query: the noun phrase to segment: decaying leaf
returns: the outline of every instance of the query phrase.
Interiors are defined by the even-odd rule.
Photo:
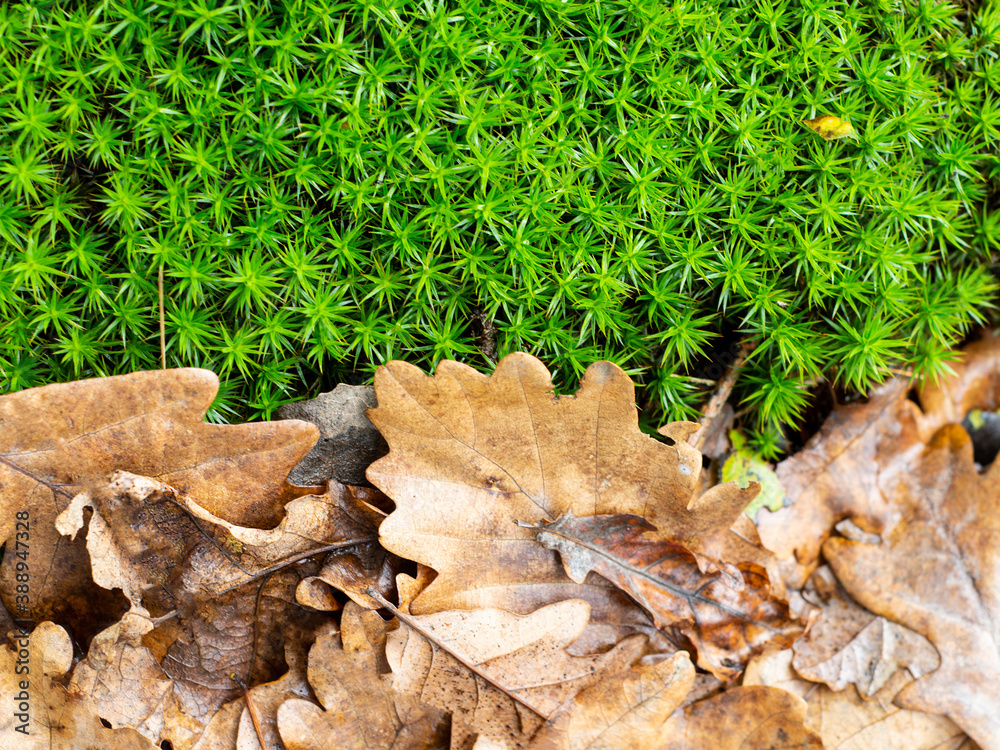
[[[92,641],[86,658],[74,667],[69,691],[89,696],[99,715],[114,727],[133,727],[146,737],[156,742],[166,738],[178,750],[189,747],[202,731],[201,723],[185,715],[173,681],[165,672],[151,651],[143,644],[142,639],[154,627],[148,618],[129,612],[119,622],[97,635]]]
[[[356,604],[352,603],[345,607],[341,634],[331,631],[322,633],[309,653],[308,678],[323,708],[308,700],[296,699],[285,701],[278,711],[278,727],[285,750],[428,750],[447,747],[447,721],[444,713],[425,707],[404,717],[388,684],[379,673],[379,654],[374,646],[385,637],[385,623],[373,612],[362,613]],[[382,630],[373,645],[369,629]],[[367,626],[361,620],[366,617],[370,619]],[[381,621],[375,625],[370,618]]]
[[[659,750],[689,750],[693,748],[711,748],[715,750],[742,750],[749,747],[758,750],[821,750],[824,746],[819,736],[805,725],[807,705],[805,701],[781,689],[759,686],[751,688],[744,685],[687,706],[673,715],[663,728],[664,743],[659,746]]]
[[[81,527],[84,507],[93,508],[87,540],[95,582],[106,588],[122,588],[137,614],[166,620],[140,636],[172,683],[172,691],[185,721],[183,738],[167,730],[175,747],[187,747],[215,712],[241,692],[231,675],[235,674],[251,685],[275,680],[285,669],[284,652],[288,633],[318,616],[297,607],[294,591],[302,579],[301,569],[288,564],[355,545],[374,544],[376,530],[363,508],[344,487],[333,482],[325,496],[305,496],[290,502],[279,527],[269,530],[240,527],[216,517],[164,483],[119,471],[106,487],[79,495],[55,522],[62,533],[75,534]],[[238,540],[241,553],[234,553],[230,539]]]
[[[741,672],[749,656],[762,651],[768,644],[789,645],[801,628],[790,622],[787,604],[772,597],[766,572],[750,562],[740,565],[738,588],[718,573],[707,575],[701,572],[695,558],[689,551],[674,543],[643,538],[654,529],[651,523],[638,516],[624,514],[609,516],[600,515],[577,518],[570,512],[551,523],[538,525],[537,538],[546,547],[558,551],[568,576],[574,581],[581,583],[592,570],[622,588],[650,613],[658,627],[676,626],[698,648],[698,665],[722,679],[733,679]]]
[[[376,371],[375,385],[380,406],[368,414],[389,443],[391,453],[369,467],[368,478],[397,504],[380,529],[381,544],[399,556],[433,567],[439,576],[413,603],[413,613],[424,614],[455,608],[494,607],[523,614],[555,601],[581,597],[591,603],[595,624],[613,629],[608,646],[629,632],[655,633],[606,582],[595,578],[576,585],[565,576],[556,554],[537,543],[531,530],[517,525],[515,520],[530,524],[571,511],[578,515],[635,513],[657,526],[659,537],[687,545],[696,553],[716,560],[720,550],[752,547],[729,529],[758,489],[755,485],[741,491],[734,483],[718,486],[695,498],[702,458],[685,440],[698,425],[675,422],[665,430],[667,445],[643,434],[638,428],[634,386],[624,372],[606,361],[589,367],[575,396],[554,398],[549,373],[538,360],[522,353],[505,356],[490,377],[455,362],[441,362],[434,378],[403,362],[392,362]]]
[[[80,491],[104,484],[113,470],[125,470],[156,478],[176,488],[182,494],[198,497],[202,507],[234,523],[264,527],[278,523],[286,503],[304,493],[285,483],[288,472],[316,441],[316,426],[296,421],[220,426],[201,421],[218,388],[218,378],[206,370],[182,369],[148,372],[45,386],[0,397],[0,532],[13,550],[15,513],[29,511],[31,528],[32,594],[29,608],[18,612],[13,594],[16,582],[12,555],[5,556],[0,571],[0,593],[6,606],[20,618],[71,623],[78,636],[88,638],[120,617],[124,610],[120,599],[90,582],[89,560],[81,538],[71,540],[55,531],[54,520]]]
[[[388,446],[366,416],[365,409],[377,406],[374,389],[370,386],[353,386],[342,383],[329,392],[322,393],[314,399],[282,405],[277,411],[281,419],[294,419],[312,422],[319,427],[320,437],[313,449],[302,459],[289,476],[289,481],[301,485],[322,485],[331,480],[350,485],[366,485],[365,471],[370,464],[388,452]]]
[[[470,748],[477,734],[508,743],[512,748],[525,746],[536,731],[560,705],[607,674],[619,673],[637,660],[645,651],[646,639],[640,635],[628,637],[607,653],[588,656],[572,656],[565,649],[585,630],[591,609],[584,600],[568,600],[544,607],[528,615],[517,615],[498,609],[455,610],[419,616],[409,613],[409,601],[418,588],[401,575],[399,585],[403,599],[396,613],[401,625],[387,636],[386,654],[392,673],[392,686],[397,692],[423,704],[452,712],[452,749]]]
[[[72,665],[73,649],[68,632],[51,622],[42,622],[31,633],[14,639],[12,648],[0,645],[0,689],[5,697],[5,710],[0,711],[0,747],[4,750],[154,750],[155,746],[133,728],[113,729],[105,727],[95,705],[86,694],[67,690],[60,682]]]
[[[655,664],[638,664],[625,671],[603,676],[601,681],[585,689],[558,708],[531,740],[530,750],[618,750],[623,747],[632,750],[657,750],[662,747],[668,732],[665,728],[673,712],[690,690],[694,679],[694,670],[686,653],[680,652]]]
[[[803,124],[818,134],[826,140],[833,140],[847,137],[857,139],[857,135],[855,130],[849,122],[838,117],[829,115],[825,115],[809,120],[804,120]]]
[[[818,564],[820,548],[839,522],[849,519],[862,534],[879,534],[896,524],[901,514],[893,500],[896,482],[915,471],[911,462],[942,425],[960,423],[972,408],[995,409],[1000,406],[1000,336],[990,334],[963,349],[963,361],[952,365],[955,375],[919,390],[919,405],[907,397],[909,385],[904,379],[894,379],[870,392],[868,403],[838,406],[803,450],[781,462],[775,471],[786,491],[786,507],[776,512],[761,509],[756,519],[763,545],[784,561],[786,584],[800,589]]]
[[[838,692],[802,679],[792,668],[793,654],[791,650],[767,652],[753,660],[745,673],[744,686],[767,685],[776,687],[805,699],[808,704],[805,724],[821,736],[825,750],[978,750],[978,746],[953,722],[941,716],[900,708],[893,703],[895,696],[913,680],[906,669],[897,671],[881,689],[868,700],[863,699],[852,685]]]
[[[906,384],[901,381],[892,381],[871,392],[868,403],[838,407],[828,418],[821,429],[799,453],[779,463],[775,472],[786,491],[786,507],[773,513],[763,508],[757,515],[757,524],[764,546],[792,565],[785,571],[787,585],[800,589],[817,566],[823,540],[829,537],[838,522],[849,518],[864,531],[878,534],[896,521],[897,513],[883,484],[891,480],[901,469],[895,465],[896,458],[921,443],[922,433],[920,409],[906,398]]]
[[[893,497],[903,517],[879,544],[867,544],[831,537],[822,548],[840,582],[855,600],[873,612],[897,621],[929,638],[941,656],[941,667],[911,684],[895,698],[899,706],[947,715],[984,748],[1000,748],[1000,578],[1000,516],[997,512],[997,498],[1000,494],[1000,463],[995,462],[987,474],[980,476],[974,468],[971,442],[960,425],[943,426],[916,462],[915,474],[899,479]]]
[[[828,567],[822,566],[813,574],[803,594],[809,603],[819,608],[819,617],[804,636],[793,644],[795,670],[808,680],[826,683],[832,690],[840,691],[853,683],[863,697],[868,698],[880,691],[899,669],[907,667],[913,676],[919,677],[936,669],[940,662],[937,652],[927,639],[906,627],[871,613],[851,600],[836,581]]]

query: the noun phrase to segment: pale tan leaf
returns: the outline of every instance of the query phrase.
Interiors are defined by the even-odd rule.
[[[30,633],[18,634],[11,648],[0,646],[0,690],[7,699],[4,711],[0,711],[0,747],[4,750],[154,750],[155,746],[133,728],[113,729],[105,727],[95,705],[86,694],[67,690],[60,682],[71,665],[73,649],[68,633],[62,628],[50,622],[42,622]]]
[[[694,679],[694,669],[687,654],[680,652],[655,664],[639,664],[616,674],[607,674],[597,683],[584,690],[558,708],[532,739],[529,750],[617,750],[624,747],[633,750],[656,750],[661,746],[665,725],[673,712],[691,689]]]
[[[426,614],[452,608],[499,608],[524,614],[546,603],[578,597],[591,602],[594,623],[609,627],[607,646],[632,631],[658,637],[647,618],[597,576],[578,586],[567,579],[555,554],[538,544],[531,530],[514,524],[555,518],[570,510],[579,516],[609,513],[635,513],[655,524],[661,537],[683,543],[710,559],[728,545],[750,547],[728,530],[757,491],[756,485],[741,491],[735,484],[721,485],[696,498],[702,456],[685,439],[698,425],[677,422],[666,429],[667,445],[639,431],[633,382],[617,367],[607,362],[591,365],[574,397],[554,397],[549,373],[537,359],[521,353],[504,357],[490,377],[455,362],[441,362],[434,378],[403,362],[392,362],[376,371],[375,385],[379,406],[368,414],[390,445],[390,454],[369,466],[368,478],[394,500],[396,507],[379,529],[383,546],[401,556],[431,566],[439,577],[413,603],[414,614]]]

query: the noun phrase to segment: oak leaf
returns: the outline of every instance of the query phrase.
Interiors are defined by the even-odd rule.
[[[824,746],[820,736],[805,725],[807,705],[805,701],[792,694],[778,688],[741,686],[688,705],[673,715],[663,728],[664,741],[657,750],[689,750],[693,748],[711,747],[715,750],[742,750],[749,747],[758,750],[821,750]]]
[[[346,750],[409,750],[442,748],[447,746],[447,721],[444,713],[425,708],[404,718],[388,683],[379,673],[379,662],[385,658],[379,651],[385,640],[385,623],[372,611],[362,612],[356,604],[350,602],[344,611],[341,634],[331,630],[321,633],[309,653],[308,679],[322,706],[303,699],[286,700],[278,710],[277,724],[285,750],[324,750],[335,748]]]
[[[296,421],[223,426],[202,422],[218,388],[218,378],[206,370],[182,369],[148,372],[45,386],[0,397],[0,536],[14,549],[15,514],[28,512],[31,526],[32,596],[27,608],[16,607],[14,557],[7,555],[0,566],[0,593],[7,608],[21,618],[71,623],[84,640],[115,621],[124,611],[119,599],[89,581],[89,561],[82,539],[71,540],[57,533],[53,521],[80,491],[104,484],[113,470],[126,470],[167,482],[184,494],[198,497],[203,507],[232,522],[250,526],[272,526],[279,521],[285,504],[306,491],[289,486],[284,477],[317,439],[316,426]]]
[[[787,604],[775,599],[771,594],[766,571],[751,563],[740,564],[740,581],[734,582],[718,573],[707,575],[701,572],[694,556],[686,549],[674,543],[647,539],[643,535],[656,530],[647,520],[635,515],[597,515],[579,518],[569,512],[553,522],[538,524],[537,540],[548,548],[558,551],[567,574],[574,581],[582,583],[589,572],[594,571],[624,590],[652,615],[657,627],[677,627],[697,648],[699,665],[722,679],[733,679],[741,672],[747,660],[770,644],[788,645],[800,631],[798,625],[791,623]]]
[[[671,729],[665,729],[674,710],[689,692],[694,679],[694,670],[686,652],[679,652],[668,658],[653,664],[637,664],[622,672],[604,675],[600,682],[585,689],[558,708],[532,739],[528,750],[617,750],[624,747],[633,750],[657,750],[663,746],[665,736]]]
[[[984,748],[1000,748],[1000,599],[1000,516],[996,511],[1000,485],[1000,463],[995,462],[985,475],[979,475],[974,467],[971,442],[966,432],[959,425],[944,426],[915,460],[915,473],[897,483],[893,497],[902,514],[898,524],[875,545],[831,537],[822,549],[839,581],[856,601],[873,612],[903,624],[928,638],[941,655],[941,667],[911,684],[896,697],[897,705],[947,715]]]
[[[793,644],[795,671],[806,679],[827,684],[835,692],[853,684],[864,698],[869,698],[882,689],[899,669],[907,668],[912,676],[919,677],[936,669],[940,662],[937,651],[926,638],[904,626],[873,614],[854,602],[837,582],[828,566],[821,566],[811,577],[802,596],[815,607],[818,616],[806,633]]]
[[[417,585],[405,576],[398,577],[402,600],[399,608],[392,607],[401,625],[387,635],[386,652],[395,691],[421,704],[452,712],[451,748],[470,748],[478,735],[507,743],[512,747],[525,747],[533,735],[563,703],[608,674],[616,674],[635,662],[645,651],[647,639],[640,635],[629,636],[607,653],[575,657],[565,649],[586,629],[591,606],[582,600],[567,600],[543,607],[527,616],[496,609],[454,610],[416,617],[408,609]]]
[[[775,471],[786,492],[785,507],[775,512],[762,509],[755,518],[763,544],[785,563],[785,580],[791,588],[801,588],[818,565],[821,546],[840,522],[848,520],[863,534],[878,535],[899,521],[899,509],[893,501],[895,485],[915,470],[911,462],[939,429],[949,423],[960,423],[972,408],[995,409],[1000,405],[1000,337],[991,334],[963,348],[963,361],[952,365],[955,374],[919,390],[916,402],[908,397],[910,384],[904,379],[894,379],[873,390],[866,403],[837,406],[803,450],[779,463]]]
[[[397,555],[432,567],[439,576],[411,605],[415,614],[482,607],[529,613],[548,603],[573,598],[589,601],[594,623],[611,630],[602,645],[609,646],[631,631],[658,636],[644,615],[597,576],[580,585],[567,579],[555,554],[538,544],[531,530],[514,524],[516,520],[530,524],[571,511],[578,515],[634,513],[656,525],[660,537],[684,544],[697,554],[717,560],[719,550],[751,546],[728,530],[758,490],[756,484],[743,490],[734,484],[720,485],[695,498],[701,466],[701,455],[685,441],[698,425],[675,422],[664,429],[668,445],[643,434],[638,427],[633,383],[619,368],[605,361],[589,367],[575,396],[555,397],[549,373],[536,358],[519,353],[506,356],[489,377],[456,362],[442,362],[432,378],[407,363],[391,362],[376,371],[375,385],[379,406],[368,415],[386,439],[391,452],[368,468],[367,477],[397,504],[380,529],[382,545]]]
[[[86,694],[69,690],[60,683],[72,665],[73,649],[68,632],[52,622],[42,622],[29,634],[19,634],[14,640],[14,649],[0,645],[0,689],[6,698],[4,710],[0,714],[0,750],[154,750],[155,746],[133,728],[112,729],[104,725],[95,705]]]
[[[852,684],[837,693],[825,686],[804,680],[793,669],[793,651],[786,650],[768,652],[754,659],[747,668],[743,681],[745,686],[763,685],[779,688],[802,698],[808,703],[805,724],[820,735],[825,750],[979,750],[977,745],[956,725],[946,717],[900,708],[894,704],[894,699],[913,679],[906,669],[899,670],[869,699],[863,699]]]
[[[305,636],[323,617],[301,609],[295,602],[295,589],[309,570],[289,564],[360,544],[374,544],[377,532],[366,512],[345,487],[332,482],[325,496],[304,496],[289,503],[279,527],[269,530],[241,527],[218,518],[169,485],[120,471],[106,487],[79,494],[55,523],[62,533],[75,534],[84,524],[83,508],[93,508],[87,539],[95,581],[104,588],[122,588],[137,615],[153,616],[158,624],[141,635],[141,641],[172,682],[172,693],[186,722],[182,731],[169,722],[164,733],[177,747],[188,747],[218,709],[242,692],[232,678],[233,673],[251,685],[274,680],[285,670],[284,651],[293,631]]]

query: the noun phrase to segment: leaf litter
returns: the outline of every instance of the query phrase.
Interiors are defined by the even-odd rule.
[[[218,385],[212,374],[188,368],[44,387],[0,397],[0,525],[8,542],[2,565],[6,686],[17,693],[14,666],[23,645],[30,653],[30,747],[175,748],[349,748],[814,748],[1000,748],[995,712],[1000,685],[997,470],[979,471],[962,421],[972,409],[995,410],[1000,402],[1000,347],[991,335],[968,348],[953,377],[909,400],[905,383],[892,380],[863,404],[838,407],[804,449],[775,467],[785,507],[760,509],[755,524],[742,513],[760,492],[757,482],[706,482],[700,453],[686,441],[699,427],[683,421],[662,426],[659,440],[640,432],[630,378],[609,362],[591,366],[574,396],[555,397],[546,367],[526,354],[508,355],[489,377],[456,362],[443,362],[432,377],[400,361],[379,368],[368,416],[385,443],[365,472],[366,486],[341,485],[334,476],[360,478],[355,447],[338,476],[336,444],[322,455],[326,487],[295,487],[286,478],[317,440],[317,427],[297,419],[230,427],[201,421]],[[0,748],[26,747],[14,716],[0,716]],[[30,517],[31,554],[17,558],[17,521]],[[16,598],[25,569],[33,574],[28,600]],[[350,427],[372,439],[353,408]]]

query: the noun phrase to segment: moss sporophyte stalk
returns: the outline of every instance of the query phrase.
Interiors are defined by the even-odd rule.
[[[224,380],[211,419],[268,418],[279,405],[344,380],[363,382],[384,361],[399,357],[429,369],[446,357],[487,369],[507,352],[525,350],[543,359],[569,391],[591,361],[610,359],[639,381],[644,425],[693,416],[712,385],[702,374],[728,341],[758,340],[734,391],[751,445],[769,454],[811,401],[808,384],[823,380],[862,392],[895,371],[932,379],[947,371],[957,343],[991,315],[997,288],[993,270],[1000,237],[995,201],[1000,131],[1000,9],[996,1],[959,5],[931,0],[861,4],[820,0],[558,2],[247,0],[137,2],[2,4],[0,16],[0,390],[160,367],[157,273],[163,268],[166,365],[210,367]],[[493,326],[495,351],[483,352],[483,320]]]

